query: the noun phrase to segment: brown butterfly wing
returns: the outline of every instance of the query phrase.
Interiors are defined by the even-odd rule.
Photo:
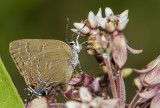
[[[63,84],[65,85],[69,81],[71,77],[73,72],[73,68],[70,63],[71,56],[72,50],[70,46],[65,43],[61,41],[55,40],[35,39],[22,39],[24,40],[19,40],[11,42],[10,45],[10,52],[13,59],[16,64],[17,67],[22,76],[24,77],[26,82],[28,85],[32,83],[32,81],[29,79],[33,78],[33,82],[37,82],[39,83],[39,85],[44,84],[44,80],[48,84],[45,86],[49,86],[51,83],[54,87],[55,86],[59,84]],[[52,83],[53,81],[53,85]]]

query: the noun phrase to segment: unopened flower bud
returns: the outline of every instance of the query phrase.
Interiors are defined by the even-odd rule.
[[[106,71],[108,71],[106,66],[104,65],[101,67],[103,72],[106,73],[108,72]]]
[[[141,82],[139,78],[135,78],[134,81],[134,85],[138,91],[142,88],[142,86]]]
[[[133,71],[132,68],[125,68],[121,70],[121,74],[123,78],[125,78],[129,76],[129,74],[130,76]]]

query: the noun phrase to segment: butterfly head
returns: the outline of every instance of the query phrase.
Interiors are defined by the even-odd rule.
[[[72,40],[68,42],[68,45],[72,48],[74,48],[72,49],[78,53],[81,51],[82,47],[81,43],[80,45],[78,41],[79,36],[78,34],[76,41],[76,42]]]
[[[76,44],[75,41],[70,41],[69,40],[68,45],[73,48]]]

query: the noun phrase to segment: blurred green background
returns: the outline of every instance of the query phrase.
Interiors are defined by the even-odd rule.
[[[125,67],[134,67],[139,69],[146,65],[149,62],[155,58],[160,54],[160,34],[159,36],[160,27],[159,29],[160,23],[160,1],[158,0],[150,1],[152,0],[90,0],[58,0],[60,1],[52,0],[0,0],[0,55],[19,93],[23,100],[28,97],[27,95],[28,91],[23,91],[26,86],[23,78],[18,72],[15,65],[12,60],[9,51],[9,43],[14,40],[27,38],[31,39],[35,38],[52,39],[56,39],[60,40],[65,41],[66,23],[66,18],[69,17],[70,21],[69,28],[73,28],[73,22],[79,22],[83,19],[86,19],[88,15],[88,12],[92,10],[96,14],[99,8],[102,8],[104,15],[104,10],[106,6],[111,7],[115,14],[119,14],[125,10],[129,8],[129,17],[130,21],[127,27],[124,31],[124,33],[129,42],[131,47],[138,49],[143,49],[144,51],[142,54],[138,55],[129,54],[129,56]],[[94,57],[87,55],[84,49],[80,54],[80,60],[82,68],[86,73],[94,76],[98,75],[100,71],[99,66]],[[126,88],[127,94],[127,102],[129,103],[135,93],[135,89],[132,85],[133,81],[133,78],[137,76],[134,72],[132,75],[125,79]],[[82,38],[78,41],[82,42],[88,38]],[[72,32],[69,30],[67,34],[71,36]]]

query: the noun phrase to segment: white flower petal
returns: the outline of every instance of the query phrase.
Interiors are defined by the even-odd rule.
[[[121,20],[123,21],[120,20],[118,24],[117,30],[121,31],[124,30],[129,21],[129,19],[125,19],[127,20]]]
[[[86,103],[82,103],[82,104],[81,108],[91,108],[89,104]]]
[[[113,10],[112,12],[111,8],[107,7],[105,9],[105,13],[106,17],[111,16],[109,15],[114,15]]]
[[[95,97],[97,98],[94,98],[92,102],[89,104],[94,108],[99,108],[101,106],[103,99],[99,97]]]
[[[80,30],[77,29],[72,29],[70,30],[76,33]]]
[[[99,10],[96,16],[101,17],[102,17],[102,9],[100,7]]]
[[[111,22],[110,22],[106,24],[106,28],[108,32],[112,32],[115,31],[115,27],[113,23]]]
[[[106,25],[107,21],[106,18],[99,17],[97,16],[96,18],[98,22],[99,25],[104,29],[106,29]]]
[[[81,87],[79,91],[80,98],[83,100],[81,101],[88,102],[92,101],[92,96],[88,90],[87,88],[83,87]]]
[[[90,11],[88,16],[88,20],[92,28],[96,28],[98,25],[98,23],[94,14],[92,11]]]
[[[49,104],[46,98],[44,97],[40,97],[42,98],[36,98],[31,101],[30,101],[25,104],[25,108],[48,108],[49,106]]]
[[[100,78],[98,77],[91,83],[90,87],[91,85],[96,93],[98,91],[100,87],[99,82]]]
[[[115,108],[119,100],[120,99],[106,99],[108,100],[103,100],[102,107],[103,108]]]
[[[128,10],[126,10],[120,14],[120,18],[123,20],[126,20],[128,17]]]
[[[80,32],[84,34],[88,34],[90,31],[90,29],[86,26],[84,25],[86,24],[80,23],[74,23],[75,29],[76,27],[79,31],[80,29]]]
[[[81,103],[74,101],[69,101],[67,102],[66,103],[66,107],[69,108],[81,108]]]
[[[73,25],[79,30],[84,29],[82,28],[86,25],[85,24],[81,23],[74,23]]]

